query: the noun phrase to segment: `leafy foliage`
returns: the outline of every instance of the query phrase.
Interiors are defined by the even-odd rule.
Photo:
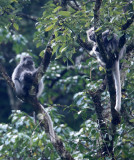
[[[57,158],[57,154],[54,155],[54,149],[52,145],[48,139],[47,136],[43,130],[42,132],[38,124],[40,122],[35,123],[33,118],[19,111],[15,112],[15,111],[11,114],[10,119],[11,117],[11,123],[10,125],[6,124],[1,124],[0,127],[0,138],[1,136],[0,145],[1,143],[0,152],[0,158],[3,159],[8,159],[9,157],[20,159],[22,156],[23,158],[24,159],[37,159],[43,157],[51,157],[51,159]]]
[[[60,159],[55,151],[53,146],[45,133],[39,125],[39,122],[34,120],[33,118],[24,113],[20,111],[13,111],[10,117],[11,123],[9,124],[0,124],[0,159],[6,159],[10,158],[19,159],[23,156],[23,159],[41,159],[45,157],[52,160],[56,159]],[[97,155],[101,149],[101,141],[102,141],[98,124],[96,122],[96,115],[92,116],[93,121],[89,120],[85,121],[81,126],[79,131],[73,131],[68,127],[64,124],[60,124],[60,122],[57,118],[55,119],[56,123],[55,131],[60,135],[65,144],[68,151],[71,152],[75,159],[80,159],[78,160],[87,159],[97,159]],[[132,159],[134,155],[133,152],[133,138],[134,131],[129,129],[131,128],[122,124],[118,128],[116,137],[115,142],[115,151],[117,159],[127,158]],[[110,157],[107,159],[111,159]],[[55,114],[56,116],[56,111]]]
[[[68,6],[67,10],[62,10],[62,5],[54,5],[52,0],[48,1],[38,0],[34,1],[26,0],[0,0],[0,60],[5,66],[10,76],[15,66],[15,57],[24,51],[29,52],[34,58],[36,65],[40,63],[39,55],[43,57],[45,49],[51,36],[51,45],[53,49],[53,57],[50,65],[46,72],[44,81],[45,85],[45,89],[40,99],[41,103],[45,104],[49,108],[50,114],[53,120],[55,132],[64,143],[65,147],[76,160],[93,160],[97,159],[102,160],[104,159],[111,160],[112,158],[110,154],[106,155],[107,156],[102,155],[103,141],[101,131],[95,111],[94,104],[91,97],[88,92],[89,90],[95,92],[103,82],[106,72],[104,68],[98,65],[98,63],[94,57],[89,55],[86,48],[82,45],[78,39],[81,38],[83,42],[87,42],[86,30],[93,25],[94,13],[93,9],[95,2],[88,2],[84,0],[78,0],[81,10],[76,10],[69,6]],[[44,131],[37,120],[27,114],[28,113],[32,116],[32,110],[29,105],[24,105],[21,109],[27,112],[13,111],[7,124],[2,122],[0,125],[0,159],[23,159],[27,160],[32,159],[43,159],[44,157],[53,160],[61,159]],[[115,158],[119,160],[126,159],[132,160],[134,156],[134,145],[133,140],[134,132],[133,127],[134,119],[126,116],[128,115],[132,116],[134,111],[134,93],[133,89],[134,81],[134,67],[133,56],[130,60],[126,58],[125,62],[128,66],[122,71],[126,74],[122,97],[123,114],[120,125],[117,126],[117,130],[113,144]],[[120,37],[122,36],[121,26],[125,23],[127,19],[130,19],[133,13],[133,6],[134,2],[131,2],[126,13],[124,10],[128,2],[127,0],[123,1],[117,0],[103,0],[102,6],[100,10],[100,26],[99,30],[103,31],[109,29]],[[0,76],[0,100],[1,102],[0,111],[6,110],[8,108],[10,110],[15,108],[16,103],[12,104],[13,97],[5,83]],[[101,101],[104,111],[109,110],[109,103],[110,96],[107,87],[101,97]],[[127,45],[133,41],[134,29],[132,24],[127,31]],[[106,120],[105,123],[107,124],[109,133],[108,138],[112,139],[109,128],[110,126],[111,118],[108,111],[104,116]],[[2,112],[2,117],[7,115]],[[120,63],[123,64],[124,60]],[[8,99],[6,103],[5,99]]]

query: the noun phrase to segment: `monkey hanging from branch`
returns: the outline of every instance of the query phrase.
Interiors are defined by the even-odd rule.
[[[30,92],[35,90],[35,94],[37,98],[42,94],[44,88],[43,79],[44,78],[42,78],[35,83],[34,81],[36,74],[38,70],[38,69],[35,68],[35,65],[33,60],[31,56],[27,54],[28,55],[22,55],[19,63],[14,70],[12,76],[12,80],[15,86],[15,89],[18,96],[22,96],[27,97],[27,96],[33,94]],[[55,142],[55,135],[53,127],[53,123],[50,116],[49,115],[45,110],[43,106],[41,104],[41,109],[43,110],[48,121],[49,129],[50,138],[52,142]],[[34,90],[31,89],[34,88]]]
[[[115,84],[116,96],[116,101],[115,110],[118,112],[120,112],[121,106],[121,90],[120,73],[120,69],[119,62],[122,58],[126,51],[126,45],[120,46],[119,45],[120,40],[116,34],[110,34],[110,32],[111,31],[107,30],[102,33],[102,38],[105,49],[108,55],[109,54],[111,55],[108,57],[112,57],[112,59],[113,60],[114,60],[112,68],[112,72]],[[102,56],[100,52],[95,38],[95,34],[94,27],[93,27],[88,30],[87,31],[87,37],[89,42],[92,43],[93,47],[91,52],[89,53],[95,55],[99,63],[104,67],[106,66],[106,62],[104,61]],[[110,36],[110,40],[109,38]],[[115,56],[113,57],[111,56]]]

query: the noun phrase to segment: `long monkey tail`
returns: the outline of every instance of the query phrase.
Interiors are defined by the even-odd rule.
[[[53,127],[53,123],[50,116],[49,115],[45,110],[43,106],[41,104],[41,107],[45,114],[46,118],[48,121],[49,128],[49,132],[50,138],[53,143],[55,143],[56,139]]]
[[[115,110],[118,112],[120,112],[121,106],[121,87],[120,76],[119,61],[120,60],[116,60],[113,67],[113,75],[115,83],[116,95],[116,101]]]

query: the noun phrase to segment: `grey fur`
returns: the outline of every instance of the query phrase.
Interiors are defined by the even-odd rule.
[[[32,57],[28,55],[23,55],[25,56],[21,56],[21,58],[20,62],[14,70],[12,76],[12,80],[14,83],[17,95],[24,96],[26,96],[28,94],[31,87],[33,75],[36,73],[37,69],[35,67]],[[37,98],[38,97],[42,94],[44,88],[43,79],[41,79],[38,84],[38,90],[36,94],[37,94]]]
[[[27,55],[23,55],[25,56],[22,56],[20,62],[14,70],[12,76],[12,80],[14,83],[17,95],[24,96],[25,96],[29,93],[28,91],[30,88],[31,87],[30,85],[33,77],[37,70],[34,65],[34,63],[31,56]],[[44,117],[45,115],[47,119],[49,124],[48,124],[49,126],[50,138],[53,143],[55,142],[55,135],[53,127],[53,123],[50,116],[49,115],[45,110],[43,106],[41,104],[41,109],[42,109],[44,113]],[[38,88],[37,97],[39,97],[42,93],[44,88],[43,79],[42,77],[38,84]],[[26,90],[27,88],[28,90]]]
[[[108,39],[109,34],[109,30],[106,30],[106,31],[102,33],[102,37],[106,51],[106,52],[111,54],[112,53],[114,57],[115,55],[115,61],[112,68],[113,77],[115,82],[116,96],[116,103],[115,108],[117,112],[120,112],[121,106],[121,87],[120,76],[119,61],[123,56],[126,52],[126,48],[125,44],[120,50],[120,52],[118,51],[119,49],[119,39],[117,35],[113,33],[110,39]],[[87,31],[87,35],[88,41],[93,45],[92,52],[91,50],[90,54],[95,54],[96,57],[99,63],[103,66],[105,66],[105,64],[101,55],[99,52],[99,50],[95,39],[95,35],[94,28],[92,28]]]

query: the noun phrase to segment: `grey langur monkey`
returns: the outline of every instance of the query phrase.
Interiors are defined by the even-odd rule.
[[[37,69],[35,67],[34,62],[31,56],[27,55],[22,55],[21,58],[20,62],[14,70],[12,76],[12,80],[15,86],[15,89],[18,96],[25,96],[29,95],[29,91],[31,90],[32,85],[34,85],[33,82],[34,77],[37,71]],[[55,135],[53,127],[53,123],[50,116],[49,115],[45,110],[43,106],[41,104],[41,109],[43,110],[44,114],[46,117],[48,121],[50,136],[51,141],[54,142],[55,142]],[[41,79],[38,83],[37,86],[34,86],[36,90],[36,96],[39,97],[42,93],[44,88],[43,79],[42,77]]]
[[[107,30],[106,31],[102,33],[102,37],[104,44],[105,49],[108,54],[111,54],[111,52],[113,57],[114,55],[114,63],[112,67],[112,71],[114,80],[115,81],[116,97],[116,103],[115,108],[117,112],[120,112],[121,106],[121,90],[120,73],[119,60],[122,59],[122,58],[126,51],[126,47],[127,46],[123,45],[119,52],[119,39],[117,35],[115,34],[110,35],[110,32],[111,31]],[[106,64],[105,63],[100,53],[99,54],[99,49],[96,42],[94,28],[92,27],[91,29],[87,30],[87,36],[88,40],[93,46],[92,51],[89,53],[95,55],[98,61],[101,65],[105,67]],[[110,40],[109,38],[108,40],[108,36],[111,36]]]
[[[21,58],[20,62],[14,70],[12,76],[12,80],[14,83],[16,92],[18,96],[26,96],[28,95],[31,88],[33,84],[34,75],[36,74],[37,69],[35,67],[32,57],[28,55],[22,55]],[[44,88],[43,79],[42,77],[41,79],[36,86],[34,86],[36,90],[36,94],[38,98],[42,93]]]

